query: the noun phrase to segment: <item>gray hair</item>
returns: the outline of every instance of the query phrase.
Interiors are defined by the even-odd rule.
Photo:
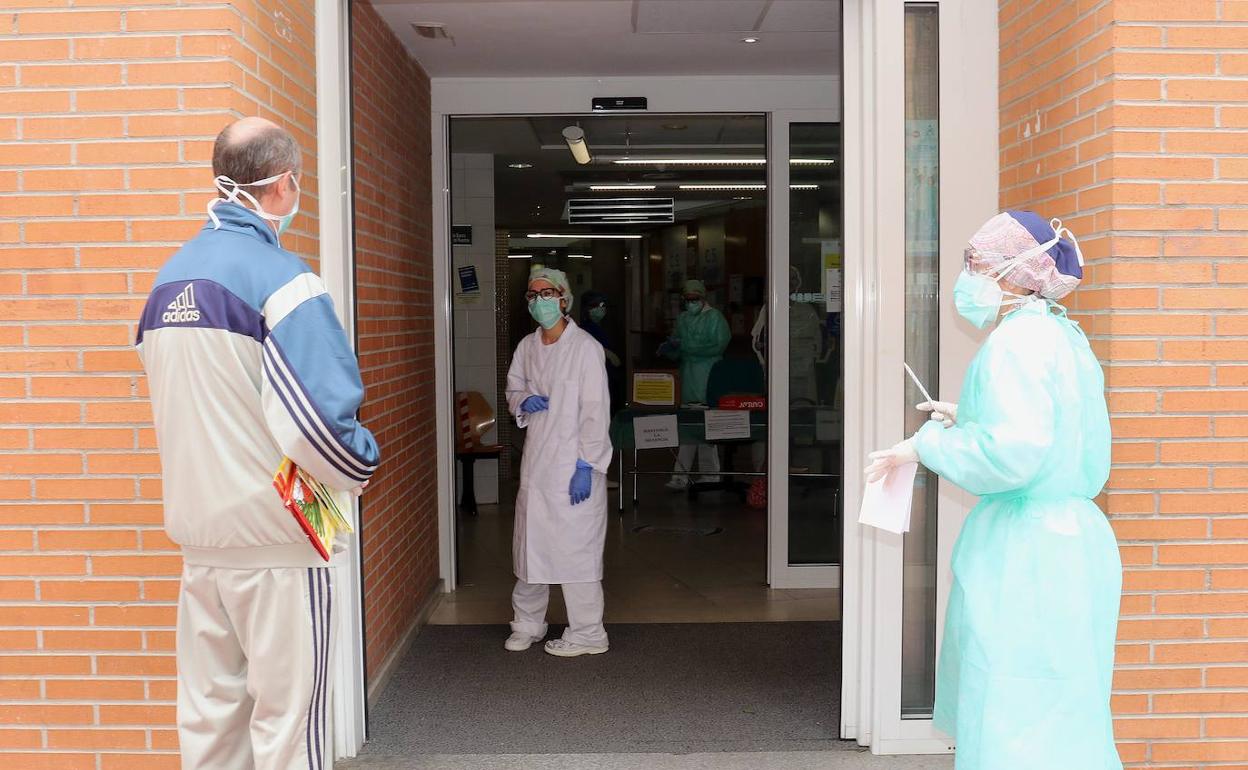
[[[300,171],[302,158],[299,146],[292,135],[284,129],[275,125],[262,126],[257,129],[243,132],[244,136],[236,137],[238,123],[234,123],[222,130],[214,143],[212,164],[214,175],[227,177],[240,185],[251,183],[290,171],[296,174]],[[251,188],[250,192],[257,197],[268,191],[267,186],[263,188]]]

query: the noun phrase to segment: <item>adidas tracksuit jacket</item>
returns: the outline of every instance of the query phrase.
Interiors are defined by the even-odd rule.
[[[326,767],[329,755],[328,688],[333,640],[332,573],[280,502],[271,480],[284,454],[333,488],[358,488],[375,470],[380,456],[374,436],[355,419],[364,392],[354,355],[320,279],[298,257],[280,248],[272,226],[241,205],[226,203],[215,208],[221,227],[208,224],[161,268],[139,324],[137,345],[148,376],[162,466],[165,525],[169,536],[182,547],[184,562],[177,628],[179,730],[184,770],[252,768],[267,770]]]

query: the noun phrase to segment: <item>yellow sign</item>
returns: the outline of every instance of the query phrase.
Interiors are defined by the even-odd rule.
[[[669,372],[635,372],[633,378],[633,384],[632,403],[653,406],[675,406],[677,397],[676,390],[676,376]]]

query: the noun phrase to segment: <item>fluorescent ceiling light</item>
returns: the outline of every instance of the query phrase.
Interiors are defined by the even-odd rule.
[[[747,37],[741,39],[741,42],[747,44],[753,44],[757,43],[761,40],[756,37],[751,36]]]
[[[673,166],[720,165],[743,166],[762,166],[768,164],[765,157],[672,157],[622,158],[611,161],[618,165],[666,165]],[[835,159],[823,158],[792,158],[789,165],[804,166],[825,166],[835,164]]]
[[[528,169],[533,168],[533,164],[529,163],[519,162],[508,164],[508,167],[514,169]]]
[[[658,187],[654,184],[590,184],[589,189],[595,191],[652,191]]]
[[[672,157],[670,158],[623,158],[614,160],[613,163],[619,165],[766,165],[766,159],[754,157],[706,157],[702,158],[694,157]]]
[[[766,190],[768,186],[764,183],[693,183],[689,184],[680,184],[678,189],[689,191],[745,191]],[[819,184],[790,184],[790,190],[819,190]]]
[[[530,259],[534,256],[531,254],[507,254],[508,259]]]
[[[760,183],[743,183],[739,184],[727,183],[695,183],[693,184],[683,184],[679,185],[679,190],[696,191],[729,191],[762,190],[766,190],[766,184]]]
[[[567,145],[576,162],[581,165],[589,164],[592,160],[592,156],[586,143],[584,131],[578,126],[569,126],[563,129],[562,134]]]
[[[569,254],[568,257],[572,259],[582,259],[589,260],[593,258],[592,255],[576,254]]]
[[[551,239],[574,240],[599,239],[632,240],[642,239],[643,235],[639,234],[592,233],[566,233],[562,234],[544,233],[530,233],[526,237],[530,239]]]

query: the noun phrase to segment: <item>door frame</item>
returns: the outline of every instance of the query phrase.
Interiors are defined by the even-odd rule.
[[[859,405],[867,418],[845,428],[845,479],[861,478],[867,452],[893,445],[904,437],[905,389],[904,379],[905,233],[895,224],[904,208],[905,85],[904,22],[905,0],[846,0],[844,8],[846,190],[861,190],[860,198],[846,194],[846,360],[861,363],[855,377],[847,375],[845,401]],[[948,753],[954,749],[951,738],[935,730],[931,719],[901,719],[902,596],[904,580],[903,537],[857,524],[862,484],[846,484],[844,548],[842,738],[855,740],[878,754]],[[998,160],[997,22],[996,7],[973,0],[926,0],[912,4],[939,6],[940,170],[940,286],[951,287],[961,270],[964,240],[998,209]],[[937,657],[952,576],[950,565],[953,544],[974,499],[942,479],[939,483],[937,522]],[[940,293],[940,393],[947,397],[960,391],[963,372],[983,336],[958,320],[947,288]]]
[[[314,0],[314,24],[317,108],[316,113],[317,147],[318,237],[321,275],[353,351],[356,347],[355,271],[351,171],[352,154],[351,55],[349,0]],[[333,736],[334,758],[354,757],[366,741],[367,707],[362,588],[362,551],[359,537],[349,538],[347,548],[333,556],[336,636],[332,650],[333,682],[329,729]],[[360,522],[360,498],[354,498],[349,515],[358,532]]]
[[[813,120],[839,119],[839,76],[729,77],[577,78],[435,78],[431,82],[433,221],[433,289],[435,300],[435,343],[437,406],[439,414],[453,414],[453,344],[451,288],[449,118],[533,115],[593,116],[590,106],[593,96],[645,95],[648,101],[647,115],[717,113],[764,114],[771,127],[774,114]],[[445,592],[453,592],[457,575],[454,533],[456,502],[454,494],[439,495],[439,537],[440,575]],[[777,571],[773,548],[768,549],[768,576],[775,587],[837,586],[840,566],[807,568],[795,578],[790,571]],[[439,490],[454,490],[454,452],[449,419],[439,422]],[[773,327],[769,355],[769,389],[783,381],[787,393],[788,340]],[[770,285],[788,288],[787,248],[777,250],[776,234],[780,229],[787,244],[787,228],[778,228],[769,223],[769,280],[780,253],[783,261],[783,283]],[[783,508],[777,503],[774,483],[769,491],[769,533]],[[774,446],[778,419],[769,420],[769,445]],[[771,319],[781,318],[787,330],[787,300]],[[770,208],[778,196],[768,195]],[[773,449],[768,464],[776,463]],[[769,208],[769,220],[777,214]]]
[[[845,533],[842,562],[843,638],[841,734],[881,753],[947,752],[949,743],[932,734],[929,720],[900,720],[891,691],[899,687],[900,646],[889,634],[900,612],[901,540],[866,531],[854,521],[861,490],[847,480],[860,477],[866,452],[900,438],[901,377],[881,377],[901,360],[901,347],[881,309],[889,292],[882,257],[887,247],[896,256],[904,245],[886,213],[902,201],[902,0],[844,0],[843,77],[795,77],[436,79],[432,81],[433,254],[433,281],[437,409],[451,415],[453,389],[447,128],[449,115],[584,114],[592,96],[648,95],[653,113],[719,112],[756,113],[828,110],[828,88],[843,93],[845,180],[845,359],[858,362],[858,377],[846,375],[845,402],[863,405],[845,420]],[[941,279],[951,285],[960,268],[962,239],[997,209],[996,10],[970,0],[933,0],[941,5],[941,228]],[[348,0],[316,0],[318,160],[322,274],[348,331],[353,334],[354,264],[351,233],[350,162],[350,57]],[[333,713],[336,757],[353,757],[363,745],[365,725],[363,626],[358,538],[343,558],[337,595],[342,619],[334,663],[336,688]],[[439,538],[440,572],[446,586],[454,586],[454,454],[449,422],[438,423]],[[976,338],[954,323],[952,308],[941,302],[942,393],[955,393]],[[948,583],[948,531],[955,531],[970,501],[941,485],[941,612]]]

